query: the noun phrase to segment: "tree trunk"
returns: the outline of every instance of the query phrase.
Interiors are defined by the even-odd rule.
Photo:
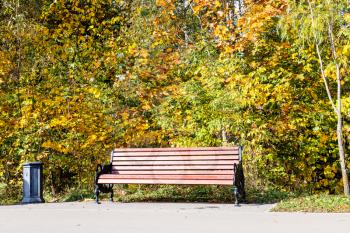
[[[335,111],[335,112],[337,116],[337,135],[338,143],[339,157],[341,168],[343,183],[344,194],[348,196],[350,196],[348,175],[346,167],[345,156],[343,140],[342,114],[342,107],[341,98],[342,90],[341,79],[342,79],[340,71],[340,66],[338,62],[338,58],[336,49],[335,48],[335,43],[333,33],[333,21],[329,22],[328,31],[329,39],[334,62],[336,66],[337,88],[337,111]]]
[[[342,118],[341,114],[342,113],[338,114],[337,131],[338,146],[340,163],[341,167],[342,176],[344,192],[345,195],[350,195],[349,184],[348,176],[347,171],[345,160],[345,156],[343,140],[342,129]]]
[[[337,137],[339,154],[339,158],[341,169],[343,184],[344,194],[348,196],[350,195],[349,186],[349,181],[346,167],[345,158],[342,130],[342,116],[341,93],[341,81],[340,66],[338,60],[337,52],[335,48],[335,44],[333,32],[333,19],[332,17],[328,23],[328,37],[333,58],[333,61],[336,67],[337,87],[337,107],[333,100],[323,66],[323,61],[320,48],[319,47],[320,44],[319,39],[315,31],[313,31],[313,35],[320,66],[321,75],[325,86],[326,92],[335,114],[337,117]],[[315,22],[313,9],[310,0],[306,1],[308,2],[312,23],[314,26]]]

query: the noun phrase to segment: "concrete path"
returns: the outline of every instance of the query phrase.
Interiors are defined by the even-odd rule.
[[[230,204],[184,203],[114,203],[104,202],[100,205],[90,202],[75,202],[69,203],[4,206],[0,206],[0,233],[101,233],[200,233],[279,233],[321,233],[350,232],[350,214],[316,214],[294,213],[273,213],[267,211],[273,206],[269,205],[243,205],[237,208]]]

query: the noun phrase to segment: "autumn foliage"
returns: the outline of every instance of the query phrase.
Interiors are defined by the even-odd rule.
[[[342,187],[335,128],[337,124],[320,76],[317,55],[312,45],[300,42],[300,33],[288,24],[289,1],[283,0],[192,0],[113,1],[99,0],[81,1],[77,0],[35,1],[5,0],[0,2],[0,183],[5,183],[10,195],[20,193],[22,162],[38,160],[45,163],[45,183],[50,192],[55,195],[72,187],[92,187],[95,165],[108,161],[111,148],[121,147],[223,146],[235,144],[244,145],[244,164],[250,187],[272,186],[287,190],[307,190],[313,192],[341,192]],[[343,109],[345,152],[349,152],[350,126],[349,72],[343,68]],[[343,41],[339,50],[344,68],[349,64],[350,42]],[[331,64],[326,70],[333,91],[336,86]],[[349,24],[350,18],[348,10],[342,15]]]

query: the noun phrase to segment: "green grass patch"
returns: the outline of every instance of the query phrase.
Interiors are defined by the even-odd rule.
[[[194,186],[186,185],[146,185],[131,184],[127,185],[114,185],[114,200],[120,202],[197,202],[220,203],[233,203],[234,201],[232,190],[232,186],[208,185],[198,185]],[[274,203],[295,197],[295,195],[287,192],[274,189],[252,189],[246,188],[246,198],[245,203],[257,203],[261,204],[266,203]],[[61,202],[84,201],[91,201],[95,199],[94,191],[93,188],[72,188],[59,194],[53,195],[49,189],[44,190],[44,200],[47,202]],[[20,203],[22,196],[21,192],[11,193],[6,185],[0,183],[0,205],[9,204],[16,204]],[[108,200],[110,195],[101,193],[99,198],[102,200]],[[16,187],[16,190],[21,190],[21,187]]]
[[[350,212],[350,197],[339,195],[313,195],[311,196],[307,196],[283,200],[276,205],[271,211],[282,212],[330,212],[339,213]]]
[[[52,194],[48,192],[44,192],[44,198],[46,202],[68,202],[81,201],[90,200],[94,199],[94,194],[92,190],[86,189],[75,189],[75,188],[67,191],[58,195],[52,195]]]
[[[131,184],[127,185],[114,185],[114,200],[118,202],[198,202],[221,203],[233,203],[234,201],[231,186],[209,185],[188,186],[184,185],[148,185]],[[259,203],[257,204],[275,203],[286,199],[295,197],[296,195],[292,193],[275,189],[265,189],[261,190],[255,189],[246,189],[246,198],[245,203]],[[47,202],[59,202],[93,200],[95,199],[93,190],[83,189],[72,189],[62,194],[54,196],[47,194],[44,197]],[[100,193],[100,200],[109,200],[109,194]]]
[[[153,201],[180,202],[201,202],[224,203],[233,203],[234,201],[232,191],[232,187],[228,186],[205,185],[201,186],[187,186],[165,185],[117,185],[115,188],[115,200],[123,202]],[[275,203],[285,199],[291,198],[296,196],[296,194],[275,189],[264,189],[260,190],[256,189],[246,189],[246,199],[242,202],[247,203],[259,203],[257,204]]]
[[[15,204],[20,202],[19,197],[19,196],[15,194],[9,195],[8,192],[8,188],[6,184],[2,183],[0,183],[0,205],[10,205]]]
[[[233,202],[232,192],[232,188],[228,187],[223,187],[206,185],[202,186],[186,186],[164,185],[123,185],[115,187],[115,200],[123,202],[155,201],[162,202],[213,202],[217,203],[224,202]]]
[[[247,203],[268,204],[276,203],[286,199],[289,199],[297,196],[297,194],[295,193],[289,192],[282,190],[271,188],[266,188],[264,189],[247,189],[246,192],[246,201]]]

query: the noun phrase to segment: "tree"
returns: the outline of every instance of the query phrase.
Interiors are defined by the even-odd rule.
[[[343,132],[343,111],[342,104],[343,92],[343,87],[349,80],[349,74],[347,70],[348,58],[350,43],[350,37],[349,14],[348,1],[342,0],[328,0],[324,1],[312,0],[305,0],[303,1],[290,1],[290,8],[288,11],[288,16],[284,19],[284,23],[298,32],[300,36],[300,42],[306,46],[312,46],[315,48],[319,65],[320,76],[322,78],[329,102],[337,119],[337,126],[336,131],[337,137],[339,158],[342,176],[344,193],[346,195],[350,195],[348,174],[346,165]]]

